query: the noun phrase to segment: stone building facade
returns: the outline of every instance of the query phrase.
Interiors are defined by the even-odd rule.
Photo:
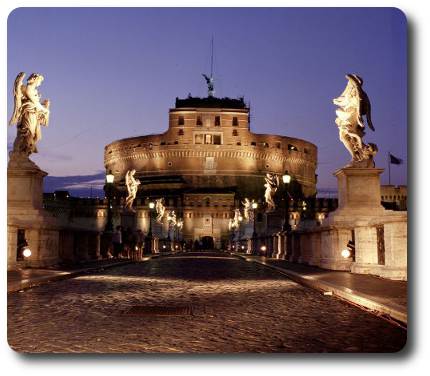
[[[389,209],[403,211],[407,210],[407,186],[405,185],[393,186],[395,185],[381,185],[381,201],[383,205]]]
[[[157,198],[164,198],[168,210],[173,210],[185,221],[181,234],[183,240],[190,241],[200,240],[204,237],[211,237],[218,248],[229,238],[228,221],[232,217],[234,209],[240,207],[240,202],[246,197],[260,202],[260,210],[265,209],[262,200],[264,193],[264,178],[267,172],[281,176],[287,170],[300,185],[304,196],[309,197],[316,195],[317,146],[304,140],[285,136],[253,133],[250,128],[250,111],[243,99],[219,98],[210,97],[204,98],[189,97],[185,99],[176,99],[176,106],[169,111],[169,126],[167,131],[161,134],[129,138],[115,141],[105,147],[105,168],[115,176],[115,186],[120,195],[125,195],[124,177],[127,171],[133,169],[137,171],[135,176],[141,181],[137,199],[135,203],[137,210],[137,226],[147,233],[149,225],[149,215],[148,202]],[[166,237],[166,223],[157,230],[158,223],[154,225],[157,236]]]

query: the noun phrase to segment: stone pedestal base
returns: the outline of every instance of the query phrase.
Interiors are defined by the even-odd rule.
[[[379,176],[383,170],[374,168],[343,168],[335,172],[338,182],[339,205],[337,210],[331,213],[323,220],[323,225],[327,230],[322,235],[320,267],[339,270],[350,270],[355,273],[372,274],[394,279],[406,279],[407,229],[407,213],[386,210],[381,206],[380,185]],[[350,258],[345,260],[341,255],[342,250],[347,248],[348,241],[355,239],[355,262]]]
[[[47,174],[25,156],[19,155],[13,155],[9,161],[7,175],[7,186],[8,190],[7,195],[8,210],[7,214],[8,236],[8,270],[20,267],[42,267],[54,264],[59,261],[59,229],[56,219],[51,215],[43,210],[43,179]],[[23,260],[17,260],[18,246],[18,230],[24,231],[24,236],[32,253],[30,257]]]
[[[376,212],[383,212],[384,210],[381,204],[380,181],[380,174],[385,170],[374,168],[355,168],[350,167],[337,170],[334,174],[338,180],[338,208],[335,212],[341,213],[345,211],[367,214],[376,214]]]
[[[7,173],[7,189],[8,207],[14,207],[34,209],[42,209],[43,205],[43,178],[48,174],[43,171],[27,158],[20,165],[17,160],[11,160],[9,163]]]

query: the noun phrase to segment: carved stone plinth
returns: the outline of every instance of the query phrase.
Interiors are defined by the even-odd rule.
[[[323,227],[327,228],[326,236],[322,237],[320,266],[330,269],[345,270],[363,274],[373,274],[395,279],[406,279],[407,231],[407,212],[394,212],[383,208],[381,204],[380,183],[380,175],[384,169],[370,168],[355,168],[349,167],[338,170],[334,174],[338,180],[338,209],[330,214],[323,222]],[[355,263],[351,258],[345,259],[341,256],[341,251],[347,247],[348,241],[352,240],[354,235],[355,243]]]
[[[43,171],[27,158],[20,161],[14,159],[9,162],[7,173],[7,186],[8,208],[12,207],[33,209],[38,210],[43,208],[43,178],[48,174]]]
[[[374,168],[352,168],[350,167],[337,170],[334,174],[338,180],[338,197],[339,201],[338,206],[338,211],[350,210],[363,212],[375,213],[375,210],[379,212],[385,211],[381,204],[380,183],[380,174],[385,170]]]
[[[59,228],[56,219],[43,209],[43,179],[47,174],[25,156],[12,156],[8,165],[7,178],[7,186],[8,190],[7,194],[8,204],[7,220],[8,230],[8,269],[27,266],[36,267],[51,265],[59,261]],[[24,260],[17,259],[18,247],[18,230],[24,231],[25,238],[32,253],[30,257]]]

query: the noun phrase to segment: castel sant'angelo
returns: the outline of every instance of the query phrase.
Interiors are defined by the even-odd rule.
[[[136,170],[135,176],[141,182],[135,203],[137,215],[137,227],[147,231],[149,214],[148,202],[162,197],[167,210],[175,210],[177,216],[183,219],[182,240],[193,241],[211,237],[215,245],[221,246],[223,240],[229,237],[228,222],[235,208],[239,207],[244,198],[254,199],[258,202],[264,201],[264,178],[268,172],[281,176],[286,170],[300,184],[304,196],[314,196],[316,191],[317,146],[304,140],[285,136],[255,133],[250,130],[250,109],[242,98],[236,99],[215,97],[210,89],[206,98],[188,96],[184,99],[176,98],[175,107],[169,110],[169,127],[165,133],[128,138],[115,141],[105,147],[104,161],[106,170],[115,175],[115,184],[118,190],[124,190],[124,182],[126,171]],[[167,226],[152,227],[161,238],[168,233]]]

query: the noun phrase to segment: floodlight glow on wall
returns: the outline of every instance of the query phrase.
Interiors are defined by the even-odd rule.
[[[25,247],[23,251],[23,256],[27,258],[31,256],[32,252],[31,251],[28,247]]]
[[[342,257],[345,258],[349,258],[351,255],[351,251],[350,253],[349,249],[343,249],[341,252]]]

